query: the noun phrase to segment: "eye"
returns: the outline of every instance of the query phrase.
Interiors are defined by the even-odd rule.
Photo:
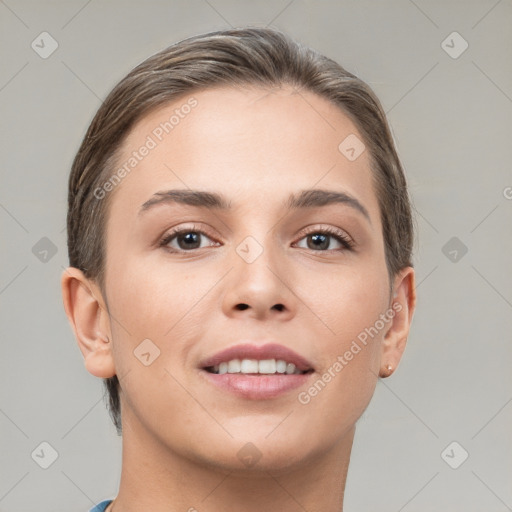
[[[326,227],[326,228],[317,229],[306,232],[296,245],[301,248],[311,249],[317,252],[349,250],[353,249],[354,243],[350,237],[342,231],[335,228]],[[206,247],[218,245],[204,230],[194,226],[178,228],[172,230],[164,236],[159,245],[173,252],[188,252]],[[303,239],[306,243],[306,247],[298,245]],[[203,245],[202,243],[206,239],[213,243]]]
[[[351,238],[342,231],[335,228],[322,228],[318,229],[312,230],[305,234],[299,241],[304,240],[306,241],[306,247],[298,245],[299,247],[309,249],[316,251],[341,250],[353,250],[354,243]],[[333,243],[339,247],[332,247]]]
[[[195,226],[193,226],[186,228],[177,228],[166,234],[159,245],[168,249],[174,252],[190,251],[191,250],[204,248],[206,246],[201,244],[204,238],[212,240],[204,230],[200,229]],[[212,246],[216,244],[214,241],[213,243],[205,245],[208,246]]]

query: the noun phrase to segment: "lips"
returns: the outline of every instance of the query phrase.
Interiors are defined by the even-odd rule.
[[[297,369],[303,372],[314,370],[313,366],[307,359],[281,344],[269,343],[262,345],[258,345],[247,343],[233,346],[219,352],[201,361],[199,365],[202,369],[211,368],[221,363],[236,359],[241,360],[247,359],[254,360],[282,360],[294,364]]]
[[[292,391],[306,385],[313,377],[315,371],[312,364],[307,359],[281,344],[270,343],[259,345],[251,342],[230,347],[204,359],[199,365],[201,378],[207,383],[223,393],[245,400],[271,400],[287,396],[293,401]],[[283,373],[283,366],[286,362],[286,373]]]

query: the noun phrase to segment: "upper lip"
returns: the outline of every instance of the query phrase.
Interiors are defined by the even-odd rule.
[[[203,360],[200,364],[201,368],[213,367],[223,362],[227,362],[234,359],[250,359],[263,360],[268,359],[283,360],[289,363],[293,363],[299,371],[305,371],[313,369],[311,363],[303,357],[289,348],[279,344],[273,343],[268,343],[261,345],[257,345],[249,343],[245,343],[229,347]]]

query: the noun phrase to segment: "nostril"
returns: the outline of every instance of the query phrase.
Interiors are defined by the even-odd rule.
[[[248,305],[244,303],[240,303],[235,307],[239,310],[244,310],[249,308],[249,306]],[[276,309],[279,311],[283,311],[284,309],[284,305],[282,304],[276,304],[270,309]]]

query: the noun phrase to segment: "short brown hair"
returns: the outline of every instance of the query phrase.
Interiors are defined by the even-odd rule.
[[[413,226],[411,207],[404,174],[382,106],[368,85],[334,61],[294,41],[284,34],[274,29],[249,27],[214,32],[185,39],[153,55],[136,67],[116,85],[102,104],[91,123],[74,160],[69,179],[67,229],[70,265],[83,271],[87,277],[96,281],[104,294],[105,236],[109,197],[99,200],[94,192],[112,176],[123,144],[129,132],[142,117],[188,93],[214,86],[255,86],[272,87],[288,84],[297,89],[313,92],[340,108],[356,125],[369,152],[382,223],[387,269],[391,279],[405,266],[412,266]],[[119,436],[122,431],[118,377],[103,379],[109,395],[109,411]]]

